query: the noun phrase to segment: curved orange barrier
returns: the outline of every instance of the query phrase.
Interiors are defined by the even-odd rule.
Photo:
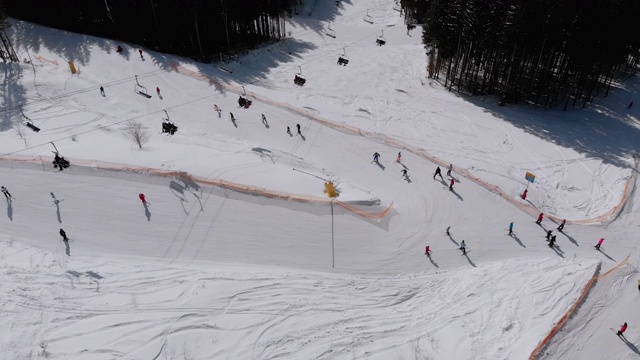
[[[580,296],[560,319],[545,338],[540,342],[530,355],[529,360],[535,360],[543,349],[547,346],[549,342],[553,337],[564,325],[584,299],[597,280],[608,275],[628,262],[629,256],[626,257],[626,258],[613,268],[601,275],[592,277],[585,286]]]

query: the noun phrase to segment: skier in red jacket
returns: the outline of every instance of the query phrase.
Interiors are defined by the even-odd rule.
[[[139,199],[141,200],[144,205],[146,205],[147,204],[145,196],[143,193],[140,193],[139,195]]]
[[[430,246],[426,246],[425,250],[425,254],[429,256],[430,256],[431,251],[430,250]]]
[[[452,178],[451,177],[449,189],[452,190],[453,190],[453,185],[455,184],[455,180]]]
[[[540,213],[536,222],[536,224],[540,224],[543,219],[543,213]]]
[[[626,331],[627,327],[627,323],[625,322],[617,333],[618,336],[623,336],[623,333]]]

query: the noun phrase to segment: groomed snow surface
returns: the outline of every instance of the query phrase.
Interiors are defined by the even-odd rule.
[[[538,109],[527,105],[499,107],[491,97],[468,97],[450,92],[426,77],[426,59],[419,28],[407,34],[402,18],[389,0],[312,1],[288,26],[292,34],[284,41],[255,51],[219,67],[143,50],[144,60],[133,45],[54,30],[14,20],[10,32],[20,58],[32,58],[32,63],[2,64],[2,119],[0,125],[0,181],[14,196],[0,220],[0,359],[525,359],[580,296],[590,278],[629,261],[597,282],[574,314],[538,357],[544,359],[635,359],[640,353],[640,311],[638,302],[637,184],[634,155],[640,146],[638,109],[625,109],[640,85],[635,77],[612,88],[607,98],[599,98],[586,109]],[[147,129],[150,139],[140,151],[122,132],[128,120],[140,121]],[[52,141],[72,165],[61,173],[52,167]],[[454,164],[454,191],[449,191],[449,176],[431,178],[437,164]],[[168,116],[179,128],[174,137],[160,133],[162,120]],[[340,197],[331,203],[323,191],[326,180],[334,181]],[[527,170],[537,175],[525,201],[520,198]],[[41,131],[35,134],[22,125],[18,106]],[[557,248],[549,248],[544,238],[546,228],[557,234]],[[245,92],[254,103],[247,109],[238,108],[237,97]],[[624,340],[611,331],[625,322],[630,323]],[[135,74],[152,98],[136,95]],[[301,71],[308,81],[302,88],[293,85],[293,76]],[[556,232],[557,219],[569,219],[564,233]],[[347,67],[334,63],[341,54],[350,58]],[[538,211],[548,215],[540,226],[534,223]],[[80,74],[70,75],[68,61],[73,60]],[[64,228],[71,241],[62,243],[58,229]],[[602,236],[606,239],[601,252],[592,248]],[[457,247],[464,239],[469,250],[465,257]],[[374,44],[378,35],[387,39],[385,47]],[[516,236],[505,234],[513,220]],[[382,155],[379,163],[371,162],[374,151]],[[147,207],[138,200],[138,193],[146,194]],[[374,24],[362,21],[368,10]],[[434,253],[423,255],[427,244]],[[213,104],[223,109],[219,118]]]

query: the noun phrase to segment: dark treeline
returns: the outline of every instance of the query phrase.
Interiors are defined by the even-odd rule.
[[[130,42],[164,52],[183,55],[205,61],[217,59],[220,53],[228,54],[251,47],[264,42],[280,39],[285,36],[285,18],[295,11],[300,0],[45,0],[5,0],[7,14],[12,17],[60,29]]]
[[[637,65],[640,53],[640,33],[637,29],[640,19],[640,0],[401,0],[407,20],[425,23],[423,41],[429,55],[428,74],[449,88],[474,94],[494,94],[502,96],[502,103],[525,101],[550,107],[558,103],[567,106],[584,106],[598,94],[606,94],[611,81],[619,70],[626,70]]]

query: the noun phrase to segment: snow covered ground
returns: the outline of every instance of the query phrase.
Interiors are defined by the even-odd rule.
[[[32,57],[32,64],[3,64],[0,181],[14,196],[0,222],[0,358],[13,359],[498,359],[525,359],[577,299],[589,280],[629,258],[628,263],[599,280],[580,307],[540,356],[547,359],[630,359],[640,355],[636,288],[638,256],[635,154],[640,146],[637,110],[624,107],[636,95],[640,82],[632,78],[586,109],[568,111],[496,106],[494,98],[458,96],[425,77],[426,61],[418,29],[408,34],[391,0],[368,0],[356,2],[313,1],[290,23],[291,37],[219,67],[144,50],[143,61],[137,47],[15,21],[11,31],[20,58]],[[138,120],[148,128],[150,140],[140,151],[122,132],[129,120]],[[556,219],[569,219],[553,250],[544,241],[544,229],[555,229]],[[436,165],[454,164],[455,191],[448,190],[448,177],[432,179]],[[52,168],[51,141],[73,165],[62,173]],[[527,170],[537,176],[526,201],[519,198]],[[166,115],[180,127],[172,138],[159,131]],[[334,182],[341,196],[331,202],[322,191],[327,180]],[[627,343],[617,339],[610,329],[628,321]],[[254,101],[249,110],[237,107],[237,95],[245,93]],[[21,127],[19,106],[40,132]],[[293,86],[293,75],[301,70],[308,82],[302,87]],[[152,99],[136,95],[135,74]],[[63,227],[72,240],[65,246],[57,233]],[[548,215],[540,227],[534,223],[538,210]],[[457,248],[464,239],[471,251],[464,257]],[[81,73],[72,76],[66,62],[72,60]],[[347,67],[334,63],[341,54],[350,58]],[[600,237],[606,238],[601,253],[592,248]],[[510,221],[515,223],[515,237],[505,235]],[[374,40],[383,34],[388,44],[377,47]],[[144,192],[150,204],[145,208],[137,197]],[[382,155],[379,165],[371,161],[375,151]],[[431,245],[432,257],[424,256],[424,245]],[[402,179],[400,170],[408,168],[409,180]],[[118,43],[126,49],[121,55],[114,52]],[[362,21],[368,10],[374,24]],[[213,108],[215,103],[223,110],[220,118]],[[400,150],[403,163],[394,162]]]

